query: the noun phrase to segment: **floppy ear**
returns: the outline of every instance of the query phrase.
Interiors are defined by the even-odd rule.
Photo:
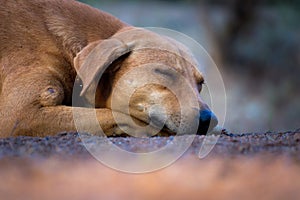
[[[74,59],[74,66],[77,72],[83,83],[83,87],[80,95],[83,96],[91,85],[94,79],[99,75],[103,74],[104,72],[112,63],[114,61],[123,55],[129,52],[133,49],[134,44],[133,42],[126,44],[120,40],[114,38],[110,38],[105,40],[94,42],[85,47],[82,51],[80,51]]]

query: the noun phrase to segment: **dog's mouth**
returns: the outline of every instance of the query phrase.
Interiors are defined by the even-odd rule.
[[[217,119],[214,119],[214,117],[209,117],[211,118],[207,121],[209,122],[204,122],[200,119],[196,126],[196,120],[198,120],[199,119],[195,119],[195,121],[186,121],[186,123],[184,123],[181,119],[180,122],[179,123],[176,119],[181,117],[174,118],[170,116],[166,117],[157,118],[152,116],[151,119],[152,124],[156,127],[161,130],[158,134],[159,135],[177,135],[190,134],[205,135],[209,133],[216,127],[218,123]]]

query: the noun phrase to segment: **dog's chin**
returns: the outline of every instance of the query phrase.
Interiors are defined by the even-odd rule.
[[[169,123],[168,123],[163,120],[151,119],[151,124],[156,128],[159,130],[160,130],[157,134],[156,136],[167,136],[176,135],[176,133],[178,129],[179,128],[173,127],[175,126],[170,126]]]

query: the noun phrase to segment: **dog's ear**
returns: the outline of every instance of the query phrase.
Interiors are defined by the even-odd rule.
[[[103,40],[91,43],[78,53],[74,60],[74,66],[76,70],[78,75],[82,79],[83,86],[80,96],[84,95],[87,90],[98,76],[102,75],[107,68],[116,60],[123,55],[126,54],[132,50],[134,45],[134,42],[126,44],[120,40],[113,38]]]

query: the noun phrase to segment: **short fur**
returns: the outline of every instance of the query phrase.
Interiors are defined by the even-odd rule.
[[[96,134],[99,127],[90,123],[90,116],[87,108],[72,108],[72,91],[77,73],[84,84],[83,95],[91,83],[86,79],[91,79],[96,68],[81,67],[87,58],[91,54],[92,50],[100,45],[106,48],[105,42],[117,34],[135,28],[124,23],[109,14],[78,2],[70,0],[0,0],[0,110],[0,117],[1,137],[23,135],[42,136],[55,134],[62,131],[75,131],[76,127],[74,122],[72,109],[78,110],[82,114],[81,123],[86,131]],[[100,82],[100,86],[97,90],[99,108],[96,109],[97,119],[106,135],[121,132],[117,127],[111,110],[108,104],[109,93],[105,92],[113,82],[112,77],[118,77],[110,67],[110,72],[106,71],[104,77]],[[127,61],[118,57],[127,53],[122,50],[121,54],[111,60],[111,55],[107,55],[107,61],[105,56],[100,58],[109,64],[115,61],[113,65],[118,66],[115,70],[131,67],[130,62],[146,59],[145,54],[138,58],[133,55]],[[116,113],[123,119],[122,124],[129,124],[131,118],[120,111]],[[135,120],[142,125],[150,120],[136,114]],[[204,79],[200,74],[188,76],[195,82]],[[153,51],[154,57],[158,57],[159,52]],[[200,103],[200,107],[208,108],[204,103]],[[122,61],[127,64],[122,65]],[[116,48],[120,49],[117,44]]]

